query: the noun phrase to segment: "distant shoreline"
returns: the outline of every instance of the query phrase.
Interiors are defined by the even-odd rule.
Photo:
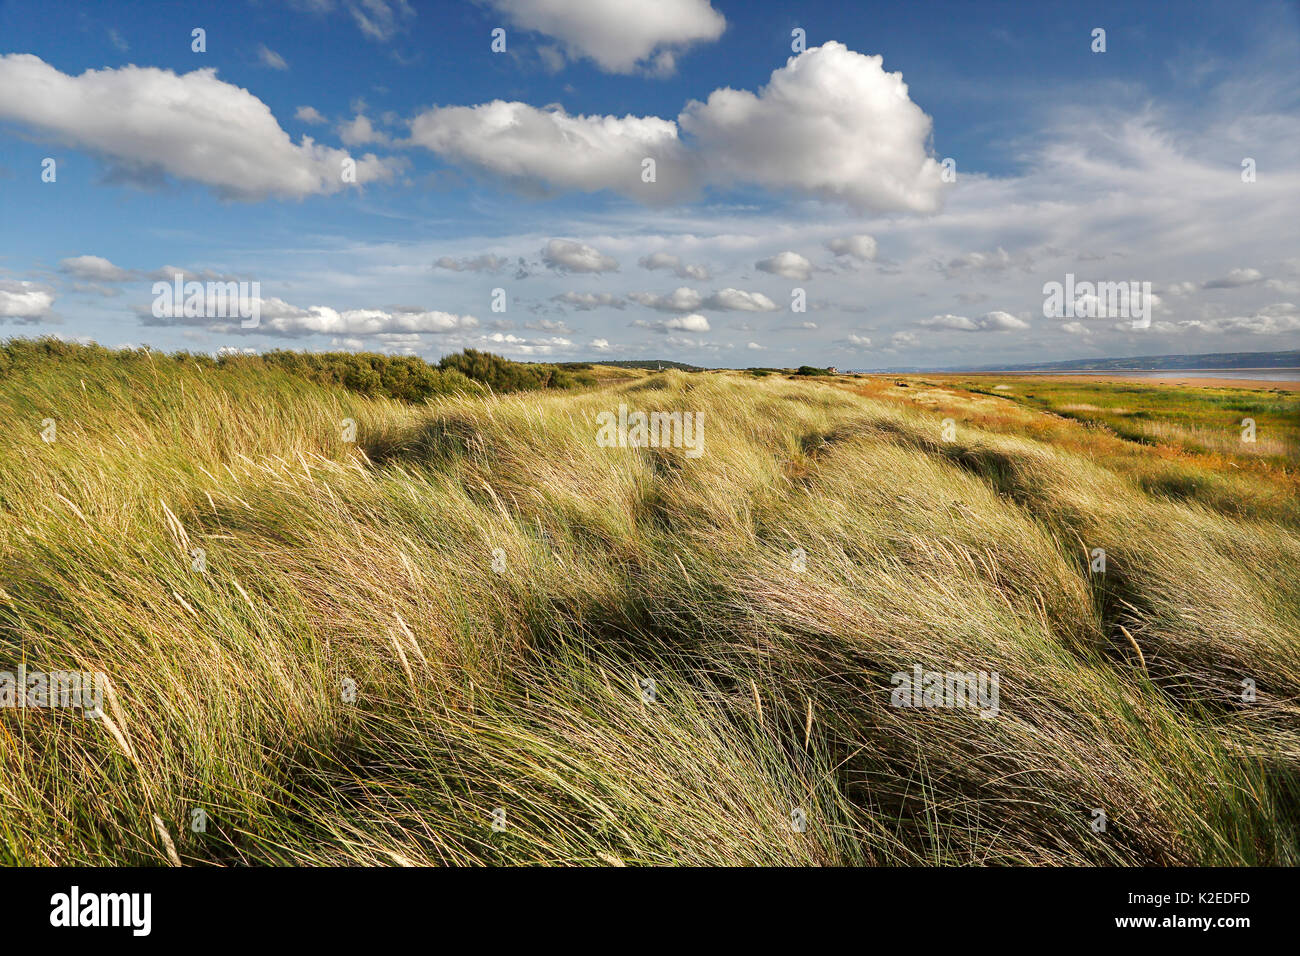
[[[985,370],[966,372],[945,372],[932,374],[1035,374],[1046,375],[1147,373],[1151,374],[1205,372],[1231,373],[1244,372],[1267,372],[1300,374],[1300,367],[1275,367],[1210,368],[1150,369],[1087,369],[1067,370],[1019,369]]]
[[[1190,387],[1277,389],[1288,391],[1300,391],[1300,368],[1273,367],[1250,369],[1171,369],[1079,370],[1060,371],[1018,370],[967,372],[913,373],[949,377],[985,377],[1012,376],[1029,378],[1042,377],[1057,380],[1081,379],[1087,381],[1109,380],[1166,384],[1178,384]]]

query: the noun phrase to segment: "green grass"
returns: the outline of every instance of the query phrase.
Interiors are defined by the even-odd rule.
[[[1200,458],[1173,458],[1030,407],[967,392],[842,378],[626,372],[589,387],[492,394],[472,388],[418,403],[362,394],[283,366],[123,358],[72,348],[0,369],[0,620],[0,670],[102,670],[114,689],[103,721],[65,710],[0,710],[0,860],[21,864],[166,864],[169,840],[188,864],[1280,864],[1300,863],[1300,591],[1300,534],[1271,474],[1244,468],[1228,482]],[[705,413],[705,452],[596,446],[596,415],[619,406]],[[919,664],[927,669],[997,672],[1000,712],[890,706],[891,675]],[[1106,574],[1089,573],[1091,549],[1107,550]],[[1106,832],[1091,831],[1094,807],[1107,811]],[[207,813],[206,833],[189,829],[194,809]],[[41,440],[43,419],[57,422],[57,440]],[[1256,700],[1242,701],[1242,679],[1255,681]],[[357,422],[356,441],[342,440],[344,419]],[[193,549],[205,550],[206,572],[192,569]],[[943,418],[956,420],[955,441],[943,440]]]
[[[1001,392],[990,392],[992,378],[985,378],[976,385],[969,380],[954,380],[965,388],[1021,402],[1030,407],[1104,426],[1120,436],[1135,442],[1173,444],[1198,453],[1217,453],[1264,460],[1276,465],[1300,465],[1300,392],[1235,388],[1180,387],[1175,385],[1102,382],[1095,383],[1055,382],[1045,378],[1021,379],[1010,377]],[[1242,421],[1248,418],[1255,422],[1255,442],[1242,441]]]

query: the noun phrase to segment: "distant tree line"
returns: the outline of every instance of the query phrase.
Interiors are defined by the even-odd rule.
[[[367,396],[386,397],[414,403],[457,392],[489,390],[499,393],[544,389],[567,389],[596,384],[591,372],[564,369],[552,364],[514,362],[491,353],[470,349],[443,357],[436,367],[415,356],[395,356],[376,353],[272,351],[261,354],[223,354],[216,357],[202,353],[177,352],[168,354],[147,349],[108,349],[98,345],[84,345],[50,337],[35,339],[10,339],[0,346],[0,374],[52,361],[76,362],[82,368],[130,366],[142,362],[194,363],[197,367],[218,370],[276,369],[320,384],[338,386]]]

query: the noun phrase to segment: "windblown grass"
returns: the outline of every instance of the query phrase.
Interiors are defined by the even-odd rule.
[[[212,369],[170,361],[113,369],[69,356],[6,374],[0,393],[0,587],[0,669],[104,671],[114,691],[100,721],[64,710],[0,710],[0,860],[28,864],[167,864],[169,842],[185,864],[1286,864],[1300,863],[1300,707],[1300,535],[1268,479],[1251,473],[1173,494],[1152,482],[1162,474],[1219,481],[1214,470],[1150,454],[1138,473],[1125,447],[1107,455],[1081,442],[1082,426],[997,399],[952,392],[929,405],[870,384],[666,371],[572,392],[450,395],[419,406],[357,395],[276,369]],[[598,448],[595,415],[619,406],[705,413],[705,454],[690,460],[677,448]],[[891,675],[914,667],[1000,674],[1000,713],[988,719],[969,709],[890,707]],[[1089,572],[1091,549],[1106,549],[1106,574]],[[958,419],[957,441],[941,439],[941,418]],[[44,418],[57,420],[57,441],[39,439]],[[190,829],[194,809],[207,813],[206,832]],[[341,440],[347,418],[357,422],[356,442]]]

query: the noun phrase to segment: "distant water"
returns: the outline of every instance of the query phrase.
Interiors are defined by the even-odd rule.
[[[1058,370],[1046,371],[1024,370],[1017,372],[1009,370],[1004,374],[1054,375],[1073,376],[1084,375],[1159,378],[1178,378],[1239,379],[1261,381],[1300,381],[1300,368],[1270,368],[1266,369],[1231,369],[1227,370],[1201,369],[1129,370],[1120,369],[1108,370]]]

